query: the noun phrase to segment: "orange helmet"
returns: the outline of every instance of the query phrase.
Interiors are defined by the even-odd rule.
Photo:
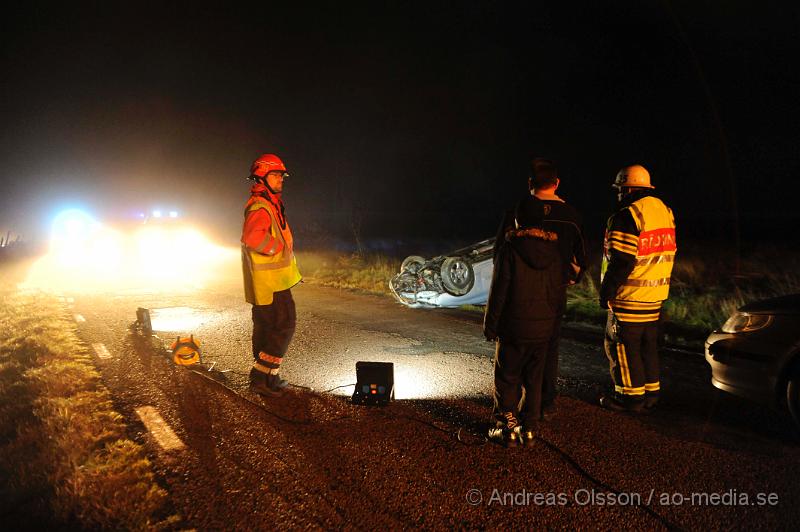
[[[251,179],[253,176],[261,178],[265,177],[270,171],[276,171],[287,172],[284,164],[278,156],[273,154],[263,154],[252,163],[250,171],[251,173]]]

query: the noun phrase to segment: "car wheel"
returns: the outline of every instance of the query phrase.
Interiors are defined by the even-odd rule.
[[[471,264],[461,257],[447,257],[442,264],[441,269],[441,275],[442,283],[446,291],[452,295],[456,296],[460,296],[469,292],[474,284],[474,272]]]
[[[415,275],[425,263],[426,261],[422,256],[416,256],[412,255],[405,258],[402,262],[400,268],[401,273],[407,271]]]
[[[800,373],[795,373],[789,380],[787,386],[787,393],[786,397],[789,410],[796,424],[800,429]]]

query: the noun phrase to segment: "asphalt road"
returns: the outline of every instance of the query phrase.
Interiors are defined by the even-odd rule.
[[[295,386],[282,398],[264,399],[245,390],[251,361],[249,306],[243,302],[238,284],[157,293],[145,291],[88,294],[64,292],[65,302],[87,344],[104,344],[110,357],[95,359],[119,409],[129,421],[132,438],[147,443],[162,485],[171,493],[172,510],[182,516],[184,526],[200,529],[270,529],[276,527],[531,527],[739,529],[784,529],[800,523],[800,449],[787,415],[728,396],[710,386],[708,369],[701,356],[663,353],[663,400],[658,411],[645,417],[611,413],[596,405],[596,396],[610,383],[599,337],[566,331],[562,344],[562,391],[555,414],[541,428],[540,439],[533,449],[505,449],[480,439],[491,408],[493,345],[483,341],[476,316],[462,312],[407,309],[386,298],[303,284],[294,290],[299,326],[281,372]],[[358,360],[389,361],[395,363],[396,401],[386,408],[354,406],[348,402]],[[215,370],[195,372],[173,365],[162,348],[180,333],[192,333],[203,343],[204,361]],[[135,413],[142,406],[153,406],[184,446],[166,451]],[[145,337],[132,328],[137,307],[151,308],[157,338]]]

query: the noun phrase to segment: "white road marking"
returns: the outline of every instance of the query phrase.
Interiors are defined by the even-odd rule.
[[[161,447],[166,451],[183,448],[185,446],[172,429],[163,419],[154,407],[150,406],[146,406],[135,409],[135,410],[147,429],[153,436]]]
[[[77,323],[81,323],[86,322],[86,319],[80,314],[76,314],[75,313],[74,318]]]
[[[97,355],[100,359],[106,359],[111,358],[111,354],[103,343],[95,343],[91,345],[95,351]]]

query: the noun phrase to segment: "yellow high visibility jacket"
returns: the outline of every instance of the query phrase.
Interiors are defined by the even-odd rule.
[[[253,194],[246,204],[244,213],[246,221],[249,213],[263,208],[269,216],[269,234],[265,239],[272,244],[261,251],[248,247],[245,243],[245,233],[242,239],[242,261],[245,296],[246,301],[254,305],[272,305],[274,292],[285,290],[294,286],[302,280],[293,251],[293,237],[287,221],[281,217],[276,205],[262,195]]]
[[[668,298],[672,270],[677,249],[675,231],[675,223],[672,211],[659,199],[651,195],[647,195],[632,202],[610,218],[605,235],[603,261],[601,269],[601,286],[615,251],[631,257],[633,268],[609,300],[609,305],[620,314],[620,319],[627,319],[631,321],[647,321],[658,318],[661,303]],[[624,222],[632,219],[633,225]]]

